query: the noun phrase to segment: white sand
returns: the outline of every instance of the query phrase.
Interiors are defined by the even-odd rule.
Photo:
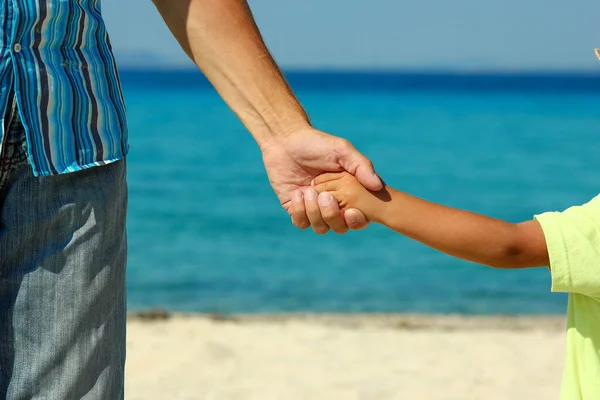
[[[558,399],[564,351],[564,325],[561,317],[485,318],[398,316],[275,316],[239,317],[232,321],[215,319],[208,316],[176,316],[164,321],[145,321],[130,316],[129,324],[126,399],[277,400],[315,399],[362,400],[414,399],[418,400],[453,399],[461,400]]]

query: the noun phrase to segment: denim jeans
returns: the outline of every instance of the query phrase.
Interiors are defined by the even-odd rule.
[[[43,399],[97,399],[118,400],[124,397],[125,331],[126,317],[125,285],[126,239],[125,225],[127,202],[126,167],[125,160],[68,174],[34,178],[28,159],[24,130],[17,113],[9,111],[5,118],[6,126],[0,157],[0,399],[16,400]]]

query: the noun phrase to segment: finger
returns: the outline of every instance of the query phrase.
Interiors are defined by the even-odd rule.
[[[323,173],[315,178],[312,182],[313,186],[319,185],[319,184],[323,183],[337,180],[343,176],[343,173]]]
[[[306,229],[310,226],[310,222],[306,214],[304,199],[304,195],[301,189],[295,191],[292,195],[291,204],[291,209],[292,223],[297,227],[301,229]]]
[[[347,232],[348,228],[343,215],[340,211],[339,205],[330,192],[323,192],[318,195],[318,202],[323,220],[332,230],[338,234],[343,234]]]
[[[318,202],[318,193],[314,187],[307,187],[304,192],[304,201],[306,210],[306,214],[315,233],[320,234],[324,234],[328,232],[330,228],[325,222],[322,217]]]
[[[337,190],[337,186],[334,182],[328,181],[330,182],[321,183],[314,186],[314,187],[318,193],[327,192],[334,192]]]
[[[341,147],[339,161],[341,166],[347,171],[355,176],[364,187],[372,191],[378,191],[383,188],[383,184],[379,176],[375,173],[373,165],[371,161],[355,149],[351,143],[344,141]]]
[[[383,189],[383,183],[380,177],[375,173],[374,168],[372,163],[369,159],[365,158],[363,162],[357,167],[356,176],[357,180],[366,188],[372,191],[378,191]]]
[[[345,222],[351,230],[360,230],[366,228],[370,222],[362,212],[356,209],[347,209],[344,213]]]

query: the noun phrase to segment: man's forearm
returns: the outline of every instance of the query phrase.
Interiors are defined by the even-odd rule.
[[[518,268],[547,265],[547,253],[542,230],[534,220],[521,224],[514,224],[485,216],[432,203],[398,191],[387,188],[391,199],[385,206],[379,222],[402,234],[455,257],[498,268]]]
[[[242,0],[153,0],[156,6],[169,28],[190,58],[196,63],[223,98],[253,135],[261,147],[273,139],[310,126],[308,117],[291,90],[264,44],[246,1]]]

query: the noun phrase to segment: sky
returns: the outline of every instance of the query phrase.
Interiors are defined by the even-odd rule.
[[[401,69],[517,70],[600,70],[600,63],[593,54],[593,49],[600,46],[600,0],[594,0],[360,0],[249,0],[250,5],[269,49],[282,67],[292,69]],[[117,59],[121,66],[192,67],[161,19],[151,0],[103,0],[103,12],[111,37]]]

